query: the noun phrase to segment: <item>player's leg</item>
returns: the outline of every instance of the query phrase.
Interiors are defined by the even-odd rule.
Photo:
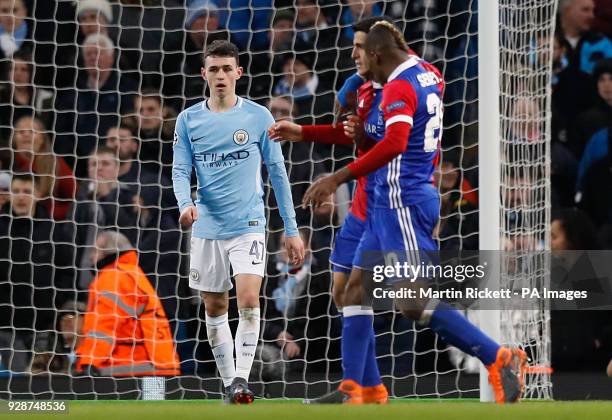
[[[234,350],[233,339],[228,320],[228,291],[232,286],[230,278],[229,262],[219,241],[196,238],[191,238],[189,287],[200,290],[205,306],[206,330],[209,343],[225,388],[228,389],[235,377]]]
[[[373,323],[373,310],[369,301],[364,299],[369,294],[364,291],[364,282],[369,285],[371,281],[370,272],[360,267],[368,267],[370,254],[380,248],[377,236],[371,229],[371,221],[367,221],[365,230],[355,253],[352,269],[343,299],[344,306],[343,313],[342,348],[343,372],[343,380],[338,389],[349,397],[347,402],[358,404],[363,402],[363,385],[364,375],[368,374],[368,385],[373,386],[381,384],[380,377],[376,364],[375,349],[371,344],[374,338]],[[372,385],[372,380],[379,383]],[[374,364],[366,368],[366,364]]]
[[[526,360],[526,354],[521,350],[502,347],[469,321],[464,315],[447,303],[433,299],[414,299],[408,306],[400,309],[405,316],[429,327],[447,343],[456,347],[468,354],[477,357],[489,370],[489,379],[493,386],[497,403],[513,402],[519,399],[522,391],[522,373]],[[418,257],[418,250],[436,250],[437,246],[432,237],[437,219],[439,205],[437,200],[431,200],[414,206],[410,206],[394,210],[400,223],[400,228],[407,253],[409,259],[417,256],[418,260],[412,262],[418,265],[425,256]]]
[[[234,272],[236,287],[236,294],[239,317],[239,321],[235,338],[236,364],[236,376],[231,390],[234,402],[239,403],[251,403],[255,397],[248,387],[248,381],[259,339],[261,314],[259,298],[261,286],[265,268],[265,234],[246,234],[225,242],[225,247]]]

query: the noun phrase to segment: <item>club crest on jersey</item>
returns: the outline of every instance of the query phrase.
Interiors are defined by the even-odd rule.
[[[243,145],[248,142],[249,137],[247,131],[242,129],[238,129],[240,130],[235,131],[233,135],[233,139],[236,144],[239,145]]]
[[[176,131],[174,132],[173,147],[178,143],[178,135]]]

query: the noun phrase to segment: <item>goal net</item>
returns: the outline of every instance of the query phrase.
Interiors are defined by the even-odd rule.
[[[270,108],[275,118],[290,118],[303,125],[332,123],[335,92],[355,69],[351,59],[352,23],[362,16],[386,14],[401,28],[412,49],[442,70],[446,82],[442,163],[435,177],[441,193],[441,222],[437,235],[442,250],[478,250],[478,211],[488,203],[479,197],[478,160],[478,36],[499,37],[501,214],[500,237],[510,250],[526,253],[519,269],[502,266],[502,283],[539,285],[546,281],[548,263],[542,251],[549,248],[549,204],[550,75],[556,1],[499,0],[499,32],[482,34],[478,29],[478,2],[474,0],[357,1],[265,0],[123,0],[119,1],[93,0],[0,0],[0,60],[3,67],[0,141],[0,397],[127,398],[190,398],[219,397],[221,386],[205,331],[203,302],[189,287],[189,235],[178,227],[178,213],[170,182],[174,123],[178,112],[202,99],[206,90],[200,75],[202,45],[216,39],[232,39],[240,48],[240,63],[246,72],[237,84],[238,93]],[[282,225],[269,183],[264,179],[268,221],[266,278],[262,287],[262,338],[250,379],[258,395],[271,398],[314,397],[334,389],[341,377],[340,344],[341,318],[332,301],[329,259],[334,237],[347,214],[354,185],[338,189],[332,205],[312,211],[299,209],[302,195],[316,178],[348,164],[355,157],[353,148],[302,143],[284,143],[283,148],[298,219],[310,251],[304,267],[292,267],[285,262],[281,243]],[[181,377],[161,381],[116,376],[91,382],[88,374],[74,377],[75,350],[84,337],[82,321],[94,272],[95,238],[103,230],[119,231],[130,240],[166,314],[180,364]],[[478,365],[456,350],[446,346],[432,333],[390,310],[377,312],[374,320],[379,367],[391,394],[396,397],[478,397]],[[550,343],[547,308],[543,305],[528,311],[502,310],[502,342],[526,347],[534,365],[546,369],[550,363]],[[528,374],[527,397],[551,398],[550,378],[544,369]],[[230,291],[230,325],[235,332],[237,316],[235,299]],[[124,308],[115,321],[141,315]],[[125,305],[124,296],[115,294],[115,308]],[[123,345],[109,335],[112,351]],[[120,357],[137,358],[136,352],[125,350]]]

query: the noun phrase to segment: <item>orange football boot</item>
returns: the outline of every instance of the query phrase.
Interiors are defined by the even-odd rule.
[[[388,392],[384,384],[381,383],[375,386],[367,387],[363,387],[362,391],[363,403],[366,404],[388,404]]]
[[[492,386],[494,393],[496,403],[500,404],[517,402],[520,398],[524,390],[524,379],[527,357],[525,352],[517,348],[513,348],[501,347],[498,351],[496,361],[492,364],[486,367],[489,373],[489,382]]]

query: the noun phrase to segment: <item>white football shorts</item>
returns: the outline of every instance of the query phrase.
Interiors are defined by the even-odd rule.
[[[265,233],[247,233],[231,239],[223,240],[216,240],[191,237],[189,284],[191,288],[206,292],[224,292],[229,290],[233,287],[231,279],[230,264],[234,275],[243,274],[253,274],[263,277],[265,270],[266,251],[265,242]]]

